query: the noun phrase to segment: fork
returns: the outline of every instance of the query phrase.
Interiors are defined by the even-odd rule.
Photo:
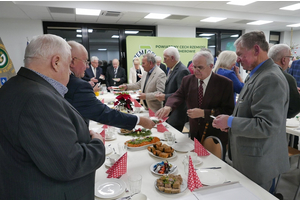
[[[136,195],[137,194],[139,193],[134,193],[134,194],[124,197],[117,199],[115,200],[130,200],[132,196]]]

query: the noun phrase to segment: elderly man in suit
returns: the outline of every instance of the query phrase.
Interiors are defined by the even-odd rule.
[[[190,74],[189,70],[187,68],[180,60],[180,55],[177,48],[173,47],[167,47],[169,48],[165,49],[163,53],[164,57],[164,61],[169,69],[170,71],[165,85],[165,89],[164,93],[160,93],[156,95],[156,97],[159,101],[163,101],[166,102],[168,98],[169,97],[174,93],[175,93],[180,86],[182,81],[183,77]],[[169,117],[167,121],[168,123],[179,131],[181,132],[182,131],[187,119],[187,113],[186,115],[187,110],[186,103],[184,102],[176,108],[173,112],[171,112]]]
[[[268,50],[269,46],[262,31],[255,31],[246,33],[236,40],[235,45],[238,58],[237,62],[240,62],[244,69],[251,71],[249,80],[245,84],[240,94],[232,116],[224,115],[219,115],[213,122],[214,127],[228,132],[229,136],[233,167],[268,191],[272,188],[273,182],[278,175],[289,170],[288,147],[286,136],[286,114],[288,110],[289,100],[289,87],[285,77],[277,65],[268,56]]]
[[[105,80],[105,77],[102,72],[102,68],[100,67],[99,66],[99,61],[98,57],[94,56],[92,56],[91,59],[91,63],[90,65],[85,71],[84,77],[81,79],[88,81],[93,86],[98,83],[99,83],[103,80]]]
[[[155,58],[153,54],[147,53],[149,54],[144,55],[142,61],[142,65],[144,69],[147,73],[144,73],[142,77],[138,82],[130,84],[125,84],[118,87],[124,90],[135,90],[139,89],[143,90],[139,97],[142,101],[142,103],[146,109],[149,108],[153,111],[155,112],[162,107],[163,103],[159,101],[155,98],[155,94],[159,92],[163,92],[165,88],[166,76],[164,72],[157,66],[156,67],[156,62]]]
[[[70,61],[87,63],[86,58],[76,57],[71,57],[70,47],[65,40],[56,35],[46,35],[34,37],[26,48],[24,59],[25,66],[20,69],[17,75],[6,82],[0,90],[0,108],[1,112],[0,119],[0,155],[1,159],[0,166],[0,189],[1,199],[21,199],[25,200],[40,199],[54,199],[58,200],[71,199],[94,200],[94,193],[95,171],[105,162],[105,147],[99,134],[89,130],[87,125],[81,116],[63,97],[67,90],[66,86],[69,80],[69,72]]]
[[[300,85],[300,60],[293,60],[292,64],[288,71],[288,73],[292,75],[295,79],[297,83],[298,90],[300,91],[300,87],[299,89]]]
[[[159,56],[157,56],[155,57],[156,61],[156,65],[160,67],[165,73],[167,75],[168,74],[168,70],[166,66],[166,64],[165,66],[162,62],[161,64],[162,58]]]
[[[211,53],[206,51],[198,51],[193,57],[193,64],[195,73],[184,77],[179,88],[173,95],[169,97],[164,107],[155,114],[160,118],[168,116],[171,112],[173,110],[177,109],[181,104],[185,102],[187,106],[187,114],[189,118],[190,126],[190,136],[192,139],[197,138],[197,140],[201,142],[208,136],[212,135],[218,137],[221,141],[224,149],[225,149],[228,139],[227,135],[220,130],[212,127],[212,120],[211,115],[227,114],[231,114],[234,108],[233,91],[233,85],[232,81],[222,76],[216,74],[212,72],[213,64],[214,61]]]
[[[131,130],[138,124],[146,128],[152,128],[155,124],[150,119],[129,114],[126,114],[110,108],[97,99],[90,84],[80,78],[84,77],[84,72],[87,67],[86,63],[73,60],[70,66],[71,71],[69,83],[67,85],[68,91],[65,96],[71,105],[73,105],[86,120],[87,121],[90,119],[101,123],[126,129]],[[73,41],[68,42],[72,48],[71,52],[73,57],[85,59],[89,56],[84,46],[77,42]]]
[[[112,66],[108,67],[106,73],[106,82],[107,88],[111,87],[112,86],[118,86],[126,82],[127,80],[126,76],[125,69],[121,67],[119,67],[119,61],[118,59],[114,59],[112,62]]]

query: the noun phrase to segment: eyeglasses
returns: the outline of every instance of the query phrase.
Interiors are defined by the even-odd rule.
[[[85,60],[75,57],[72,59],[77,59],[83,61],[83,64],[84,62],[86,66],[87,64],[88,66],[89,62],[88,60]]]
[[[194,66],[192,67],[196,70],[202,71],[207,67],[198,66]]]

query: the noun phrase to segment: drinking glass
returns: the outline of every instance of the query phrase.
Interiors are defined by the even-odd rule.
[[[175,141],[175,134],[173,133],[168,134],[166,135],[167,139],[167,144],[171,146],[174,145]]]
[[[125,154],[127,151],[127,143],[126,145],[123,141],[122,143],[118,143],[118,148],[120,156],[121,155]]]
[[[138,193],[142,192],[141,191],[142,180],[142,176],[139,174],[133,174],[135,175],[130,175],[128,179],[129,185],[129,187],[131,194]]]

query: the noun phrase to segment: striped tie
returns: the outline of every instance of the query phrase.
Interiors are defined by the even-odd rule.
[[[204,81],[200,80],[200,85],[198,89],[199,101],[199,107],[200,109],[202,104],[203,98],[203,84],[202,86],[203,82]]]

